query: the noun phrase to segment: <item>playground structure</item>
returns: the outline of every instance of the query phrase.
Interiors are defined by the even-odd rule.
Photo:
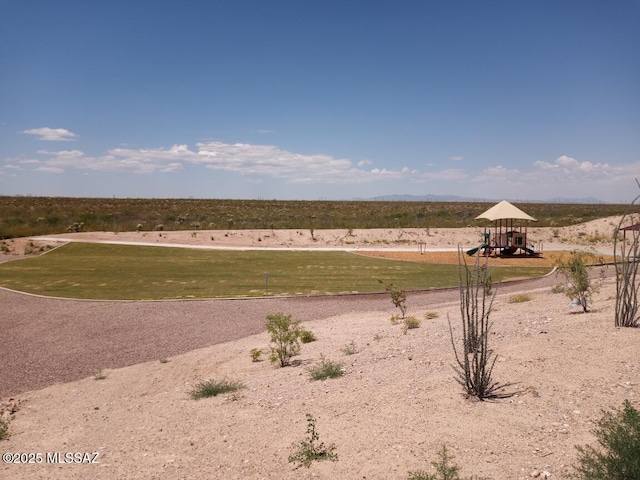
[[[469,255],[475,255],[480,249],[484,255],[514,255],[520,250],[526,254],[531,255],[537,255],[541,252],[535,250],[533,244],[527,241],[527,229],[526,225],[523,227],[514,225],[514,220],[536,221],[536,219],[530,216],[510,203],[504,200],[475,218],[478,219],[487,219],[493,222],[493,226],[486,228],[483,234],[483,240],[480,245],[465,252]]]

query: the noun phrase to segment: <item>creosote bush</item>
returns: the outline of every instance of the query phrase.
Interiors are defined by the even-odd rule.
[[[244,387],[242,383],[226,379],[219,381],[211,379],[212,380],[203,381],[195,385],[195,386],[189,393],[190,397],[196,400],[204,398],[213,397],[225,393],[234,392]]]
[[[597,438],[600,448],[597,449],[589,445],[583,447],[577,446],[578,454],[577,478],[584,480],[635,480],[640,479],[640,412],[632,406],[629,401],[625,399],[622,410],[613,412],[605,412],[602,418],[597,422],[597,426],[593,432]]]
[[[267,315],[266,329],[271,337],[271,343],[269,359],[273,363],[277,363],[281,367],[289,366],[292,357],[299,354],[300,350],[300,337],[301,331],[299,325],[300,321],[293,321],[290,315],[286,315],[280,313]]]
[[[306,414],[307,424],[307,431],[308,437],[296,444],[291,445],[294,451],[288,458],[288,461],[296,465],[296,469],[302,466],[309,468],[313,461],[329,460],[334,462],[338,460],[338,456],[335,452],[336,447],[334,444],[326,445],[319,441],[319,436],[316,430],[316,421],[312,415],[308,413]]]

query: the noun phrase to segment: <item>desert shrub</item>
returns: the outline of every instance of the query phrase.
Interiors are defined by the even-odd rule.
[[[601,448],[597,449],[589,445],[583,447],[577,446],[578,454],[577,478],[587,480],[625,480],[640,479],[640,412],[632,406],[629,400],[624,400],[623,409],[613,413],[605,411],[602,418],[597,422],[597,426],[593,432]]]
[[[460,309],[462,324],[462,336],[460,348],[456,347],[451,322],[449,321],[450,336],[457,365],[455,369],[457,375],[456,379],[464,389],[467,395],[482,400],[489,398],[507,396],[498,392],[508,385],[496,383],[492,379],[493,369],[497,358],[488,345],[491,325],[489,320],[495,295],[495,290],[489,297],[486,286],[488,281],[488,270],[480,265],[480,257],[477,253],[473,266],[468,266],[460,248],[458,254]]]
[[[327,360],[324,356],[322,356],[319,364],[309,367],[308,371],[312,380],[325,380],[329,378],[336,378],[341,377],[344,373],[342,369],[342,364],[331,360]]]
[[[424,315],[424,318],[428,320],[430,319],[434,319],[439,317],[439,312],[431,311],[430,312],[426,312]]]
[[[559,260],[557,263],[558,272],[565,278],[564,292],[566,296],[575,301],[583,308],[583,312],[588,312],[591,299],[593,295],[598,289],[598,285],[590,280],[586,260],[587,256],[586,252],[572,251],[569,260]]]
[[[555,285],[555,286],[551,288],[551,293],[556,294],[564,293],[564,286],[562,285]]]
[[[403,290],[398,288],[392,283],[384,284],[383,280],[377,280],[385,286],[385,290],[390,294],[392,302],[401,312],[401,318],[404,318],[407,309],[406,304],[406,292]]]
[[[412,329],[419,328],[421,323],[420,319],[417,318],[412,316],[408,316],[406,317],[405,317],[403,322],[405,327],[408,329]]]
[[[236,391],[243,388],[243,384],[239,382],[226,379],[219,381],[213,380],[209,380],[200,382],[189,392],[190,397],[196,400],[204,398],[213,397],[222,394]]]
[[[521,293],[522,294],[517,294],[511,295],[509,299],[509,303],[522,303],[527,302],[531,300],[531,296],[527,294]]]
[[[301,329],[300,332],[300,341],[304,344],[313,342],[317,340],[316,336],[315,335],[312,331],[305,329]]]
[[[296,469],[302,466],[309,468],[313,461],[329,460],[334,462],[338,460],[338,456],[335,452],[336,447],[334,444],[326,445],[322,442],[319,442],[319,436],[316,430],[316,421],[312,415],[308,413],[306,414],[307,424],[307,431],[308,437],[297,444],[292,445],[294,452],[287,458],[290,463],[296,464]]]
[[[408,316],[403,319],[402,331],[404,335],[407,335],[409,329],[412,329],[419,328],[421,321],[417,318],[412,316]]]
[[[262,351],[263,350],[258,348],[254,348],[250,351],[250,355],[252,362],[259,362],[261,359]]]
[[[395,314],[391,316],[390,321],[392,325],[396,325],[400,323],[401,319],[400,315],[396,314]]]
[[[444,444],[441,450],[438,454],[440,460],[431,462],[436,471],[434,475],[421,470],[409,472],[408,480],[466,480],[459,476],[459,472],[460,468],[453,461],[455,457],[449,453]],[[482,480],[478,477],[474,476],[472,477],[468,477],[467,480]]]
[[[267,315],[266,330],[271,336],[271,349],[269,358],[272,363],[278,363],[281,368],[289,365],[292,357],[300,353],[300,334],[299,321],[291,321],[291,315],[278,314]]]
[[[356,345],[354,341],[351,341],[350,343],[344,346],[341,350],[344,355],[352,355],[358,353],[358,350]]]
[[[9,433],[9,421],[4,419],[5,418],[0,417],[0,440],[6,439],[8,437]]]

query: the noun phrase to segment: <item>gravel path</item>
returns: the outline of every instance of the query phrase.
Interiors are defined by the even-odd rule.
[[[102,369],[112,369],[174,356],[196,349],[262,332],[267,314],[282,312],[306,323],[350,312],[394,310],[387,294],[228,300],[165,301],[158,302],[84,301],[37,297],[0,289],[2,347],[0,351],[0,398],[42,388],[55,383],[72,381],[94,375]],[[407,310],[428,310],[439,304],[458,301],[458,289],[407,292]],[[551,286],[560,282],[554,275],[548,277],[501,285],[499,289],[501,295]]]

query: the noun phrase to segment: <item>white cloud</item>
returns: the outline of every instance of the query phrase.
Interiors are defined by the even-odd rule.
[[[68,130],[60,128],[41,127],[41,128],[30,129],[22,131],[21,133],[37,136],[39,140],[44,141],[70,141],[74,140],[77,136],[76,134],[71,132]]]
[[[559,157],[552,163],[541,161],[534,162],[534,166],[542,170],[554,172],[561,175],[571,176],[578,175],[587,175],[595,179],[603,175],[608,176],[615,175],[617,168],[605,163],[594,163],[587,161],[580,162],[569,156],[564,155]]]
[[[162,148],[143,149],[115,148],[108,151],[105,155],[92,157],[79,150],[70,150],[54,152],[41,150],[37,153],[46,157],[42,162],[41,171],[58,171],[68,169],[75,169],[114,172],[148,173],[159,172],[176,172],[182,170],[185,164],[198,165],[215,170],[222,170],[239,174],[282,178],[291,183],[310,183],[347,184],[372,182],[382,179],[399,179],[407,177],[418,172],[405,167],[400,170],[374,168],[366,171],[363,167],[372,163],[368,160],[359,161],[354,167],[351,160],[335,158],[329,155],[319,154],[303,154],[282,150],[273,145],[233,144],[226,144],[222,142],[197,143],[196,150],[192,150],[186,145],[174,145],[168,149]]]
[[[373,169],[369,171],[360,168],[371,162],[366,160],[353,166],[351,160],[345,159],[337,159],[331,156],[322,154],[302,154],[279,149],[270,145],[234,144],[227,144],[220,142],[198,143],[198,153],[202,158],[201,163],[209,168],[235,172],[243,174],[263,175],[286,179],[292,183],[325,183],[340,184],[363,183],[374,181],[382,177],[401,177],[407,175],[401,171]]]
[[[453,161],[460,161],[464,160],[464,157],[462,156],[452,156],[448,158],[450,159],[448,160]]]

